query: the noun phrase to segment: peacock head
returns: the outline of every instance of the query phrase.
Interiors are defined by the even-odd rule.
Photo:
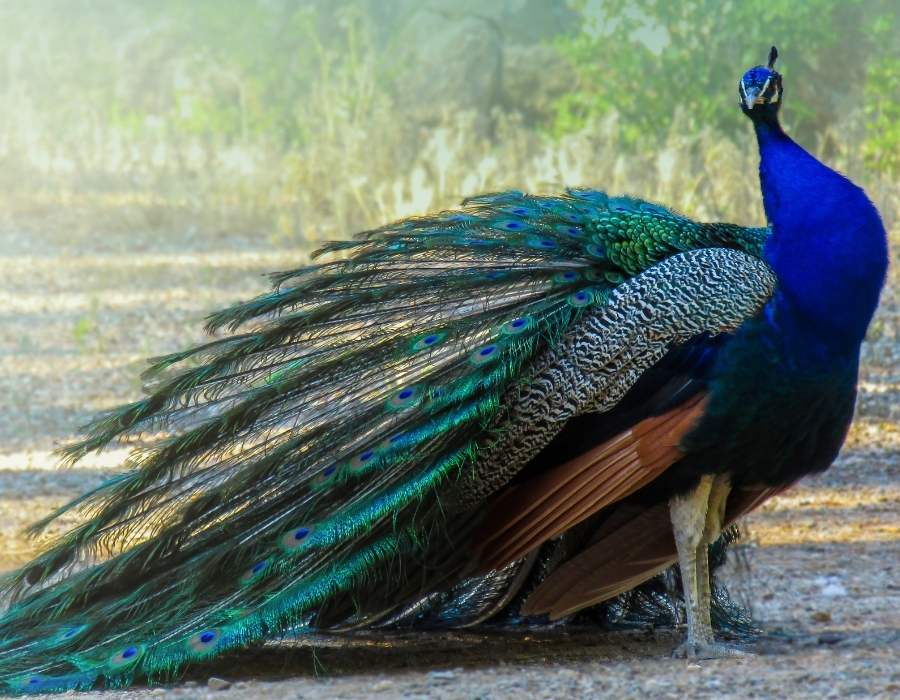
[[[759,65],[748,70],[743,76],[739,84],[740,105],[744,113],[753,119],[760,118],[774,118],[780,106],[783,92],[782,77],[773,67],[778,55],[776,47],[772,46],[766,66]]]

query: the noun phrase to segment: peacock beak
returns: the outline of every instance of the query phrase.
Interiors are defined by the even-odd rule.
[[[759,102],[760,90],[751,88],[745,92],[744,97],[744,105],[747,110],[752,110],[754,105]]]
[[[742,83],[744,104],[747,110],[752,110],[754,105],[765,103],[765,93],[768,88],[771,79],[767,79],[763,85],[758,87],[757,86],[745,87]]]

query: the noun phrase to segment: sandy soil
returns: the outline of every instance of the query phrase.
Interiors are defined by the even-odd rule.
[[[677,634],[670,631],[609,633],[580,629],[551,629],[520,632],[425,634],[312,640],[274,645],[195,669],[177,686],[82,695],[109,697],[464,698],[673,697],[900,697],[900,388],[900,312],[895,278],[865,350],[858,418],[840,460],[827,474],[808,480],[747,519],[748,539],[733,552],[729,573],[731,591],[749,604],[764,632],[747,658],[695,663],[669,659]],[[0,480],[0,571],[22,564],[41,545],[21,537],[22,526],[115,471],[124,453],[112,450],[65,472],[56,471],[52,451],[95,412],[136,396],[142,360],[198,340],[201,317],[210,310],[262,290],[264,282],[257,273],[294,266],[300,258],[298,251],[276,249],[252,236],[220,235],[189,230],[166,235],[90,229],[75,222],[43,218],[28,224],[0,220]]]

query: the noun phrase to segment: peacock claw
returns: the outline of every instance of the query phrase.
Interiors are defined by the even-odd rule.
[[[752,652],[724,643],[712,641],[711,642],[703,641],[697,642],[685,641],[674,649],[672,653],[672,658],[687,659],[705,659],[732,658],[752,656]]]

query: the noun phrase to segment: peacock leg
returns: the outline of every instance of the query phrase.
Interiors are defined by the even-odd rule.
[[[698,557],[703,534],[706,526],[706,518],[713,476],[703,476],[695,489],[686,493],[674,496],[669,500],[670,515],[678,556],[687,621],[687,640],[675,650],[674,655],[693,657],[701,645],[706,645],[712,641],[711,629],[704,625],[704,615],[700,609],[702,604],[698,576]]]
[[[726,478],[709,476],[703,476],[694,491],[672,497],[669,502],[670,512],[678,555],[687,619],[687,639],[673,651],[673,655],[682,658],[714,658],[743,655],[742,651],[715,641],[711,624],[710,611],[711,600],[708,559],[708,544],[721,530],[722,517],[730,486]]]
[[[700,597],[700,611],[703,616],[702,623],[712,631],[710,612],[712,596],[708,554],[708,546],[717,539],[721,533],[728,496],[731,490],[730,476],[720,475],[714,479],[710,490],[704,531],[697,551],[697,574]]]

